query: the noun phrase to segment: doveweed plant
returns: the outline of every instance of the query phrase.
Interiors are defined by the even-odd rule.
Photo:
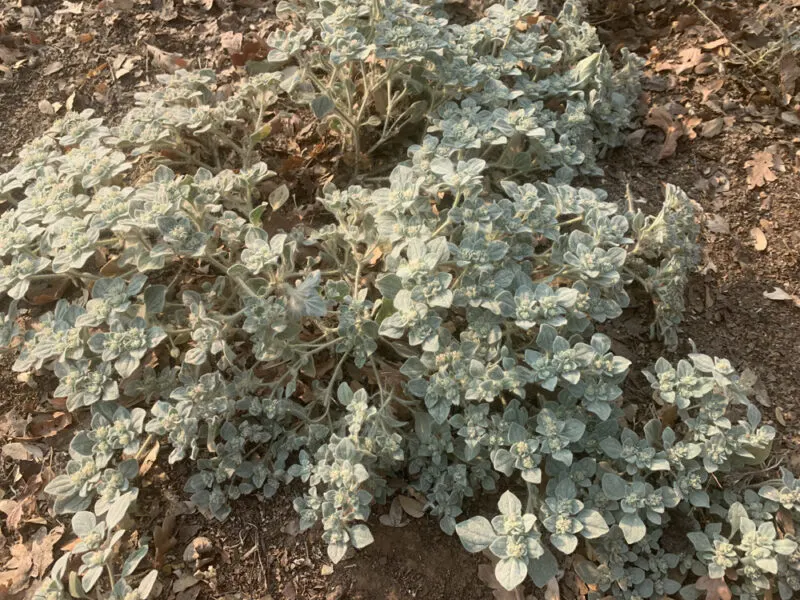
[[[53,372],[68,410],[86,414],[89,428],[75,434],[65,470],[46,485],[57,514],[69,515],[79,542],[60,558],[35,598],[96,597],[145,600],[154,588],[159,573],[139,567],[149,549],[126,533],[138,496],[138,465],[157,439],[169,447],[168,461],[192,463],[185,491],[202,513],[223,521],[240,495],[273,496],[280,487],[298,479],[307,487],[294,503],[303,530],[318,526],[333,563],[374,541],[368,522],[373,507],[402,492],[420,496],[445,533],[456,534],[467,551],[494,554],[497,580],[510,591],[529,578],[542,587],[568,564],[588,586],[590,598],[641,599],[699,595],[698,578],[717,580],[745,600],[776,593],[787,600],[800,590],[800,555],[792,521],[800,515],[800,484],[790,475],[742,490],[724,483],[765,462],[775,435],[750,400],[752,377],[738,375],[728,361],[695,352],[674,364],[661,357],[649,373],[656,418],[645,423],[625,420],[621,388],[631,363],[611,352],[611,341],[595,327],[620,315],[636,285],[653,297],[653,334],[676,346],[684,286],[698,256],[694,207],[683,191],[668,185],[660,213],[645,215],[630,202],[612,202],[602,190],[572,187],[573,178],[597,174],[600,154],[621,142],[638,92],[638,60],[624,53],[613,62],[572,0],[554,18],[538,13],[535,0],[497,4],[469,24],[451,24],[444,7],[397,0],[324,0],[277,6],[286,27],[270,35],[270,57],[232,90],[217,89],[213,71],[160,75],[160,88],[137,94],[137,105],[113,128],[87,111],[69,114],[20,151],[18,164],[1,176],[0,292],[5,296],[0,338],[20,374]],[[273,176],[261,146],[275,113],[309,108],[358,166],[368,153],[416,138],[379,187],[361,175],[322,188],[317,199],[329,214],[325,225],[274,230],[269,217],[290,195],[284,185],[267,194],[262,183]],[[464,515],[465,501],[484,492],[500,496],[493,518]]]

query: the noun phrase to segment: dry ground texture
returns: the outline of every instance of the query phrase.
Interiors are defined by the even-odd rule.
[[[597,0],[592,17],[613,51],[624,44],[647,58],[640,116],[626,145],[605,158],[606,177],[589,182],[621,197],[629,187],[634,196],[656,202],[665,181],[681,185],[703,208],[705,259],[691,286],[684,332],[704,353],[728,357],[738,370],[751,369],[762,381],[758,396],[769,422],[779,430],[779,447],[767,469],[783,465],[800,472],[800,145],[800,4],[794,0],[757,1]],[[274,25],[271,0],[77,0],[1,0],[0,15],[0,167],[12,163],[16,149],[67,110],[89,108],[112,120],[131,105],[134,91],[152,85],[156,74],[180,67],[217,69],[223,82],[242,76],[247,60],[263,58],[268,49],[264,41]],[[137,525],[140,536],[152,536],[163,575],[160,598],[325,599],[482,599],[507,597],[486,587],[483,567],[428,519],[410,519],[406,527],[377,526],[376,543],[332,570],[316,534],[295,534],[290,490],[266,504],[254,498],[242,501],[226,524],[209,523],[188,508],[181,491],[186,472],[153,456]],[[24,599],[70,539],[50,511],[41,489],[62,463],[72,423],[53,400],[49,381],[19,382],[4,363],[0,378],[0,598],[11,580],[21,592],[10,597]],[[315,187],[332,169],[335,157],[299,123],[276,150],[272,166],[288,181],[297,197],[313,202]],[[615,351],[633,360],[636,374],[664,351],[648,337],[646,307],[634,306],[607,332],[617,343]],[[642,400],[640,410],[647,410],[648,390],[641,376],[631,376],[625,397]],[[559,593],[552,589],[549,598],[580,598],[583,592],[566,570]]]

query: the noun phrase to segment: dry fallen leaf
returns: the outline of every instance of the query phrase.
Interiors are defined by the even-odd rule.
[[[409,496],[400,495],[399,498],[399,502],[405,512],[410,516],[414,518],[420,518],[424,516],[424,504],[418,500]]]
[[[10,594],[14,594],[21,591],[25,588],[29,578],[29,573],[33,564],[32,558],[28,548],[25,544],[18,543],[10,548],[11,559],[7,560],[3,571],[0,571],[0,590],[3,590]]]
[[[547,583],[544,592],[544,600],[560,600],[560,595],[559,584],[557,579],[554,575]]]
[[[381,524],[390,527],[405,527],[410,522],[405,517],[403,509],[400,503],[399,497],[396,496],[391,503],[389,512],[380,516],[379,520]]]
[[[716,136],[723,131],[725,123],[723,117],[719,117],[703,123],[701,132],[700,134],[702,137],[711,138]]]
[[[728,44],[728,39],[724,37],[717,39],[703,45],[702,48],[709,51],[716,49],[727,44]]]
[[[155,463],[157,459],[158,454],[160,450],[160,442],[156,441],[153,446],[143,458],[139,470],[139,476],[144,476],[152,467]]]
[[[780,71],[780,80],[781,90],[785,96],[793,97],[797,80],[800,79],[800,66],[792,53],[788,52],[783,55],[780,61],[779,67]]]
[[[790,294],[781,288],[776,286],[772,292],[763,292],[764,297],[771,300],[780,301],[789,300],[793,302],[795,306],[800,307],[800,296]]]
[[[0,451],[3,456],[7,456],[13,460],[20,461],[37,461],[42,459],[44,455],[42,449],[33,444],[18,442],[11,442],[4,445]]]
[[[130,73],[134,70],[136,63],[140,61],[141,57],[139,56],[123,54],[118,54],[111,63],[111,64],[115,78],[119,79]]]
[[[181,68],[185,68],[190,63],[179,54],[167,52],[147,43],[146,47],[152,56],[153,64],[157,67],[169,73],[172,73]]]
[[[776,180],[776,176],[773,170],[780,170],[783,168],[781,158],[777,155],[768,149],[756,152],[751,159],[745,162],[745,167],[748,174],[747,179],[748,189],[753,189],[757,187],[761,187],[768,183]]]
[[[698,65],[702,60],[703,54],[700,48],[687,48],[680,51],[678,56],[679,60],[676,62],[660,62],[655,65],[655,70],[660,71],[673,70],[676,74],[680,74],[684,72],[692,69]]]
[[[731,600],[732,594],[727,584],[724,579],[713,579],[706,576],[701,576],[694,585],[699,590],[706,591],[706,600]]]
[[[176,594],[181,592],[195,585],[201,581],[190,574],[187,574],[173,581],[172,592]]]
[[[27,435],[22,439],[31,440],[35,440],[54,436],[59,432],[72,423],[71,414],[64,412],[57,411],[52,413],[42,414],[35,415],[28,424]]]
[[[177,544],[177,540],[174,534],[176,522],[176,515],[172,512],[168,512],[161,525],[156,525],[153,534],[153,540],[155,547],[155,551],[154,566],[157,568],[163,565],[166,558],[167,553]]]
[[[42,72],[42,76],[49,76],[54,74],[63,68],[64,64],[60,61],[56,61],[49,64]]]
[[[775,415],[777,422],[781,425],[785,427],[786,425],[786,419],[783,411],[780,407],[776,406],[775,409]]]
[[[757,251],[762,251],[766,250],[768,244],[766,236],[762,230],[757,227],[755,227],[750,230],[751,237],[754,239],[754,246]]]
[[[649,112],[645,121],[645,125],[658,127],[665,133],[665,139],[663,145],[659,153],[658,161],[673,155],[676,151],[678,142],[681,137],[685,136],[692,140],[696,135],[693,128],[701,124],[700,118],[690,117],[684,120],[674,117],[665,107],[652,107]]]
[[[223,49],[227,50],[230,53],[237,53],[241,51],[242,47],[243,36],[242,33],[236,33],[231,31],[227,31],[220,34],[220,43]]]
[[[718,214],[714,213],[706,218],[706,226],[709,231],[719,234],[730,234],[730,226],[725,218]]]
[[[48,533],[45,527],[40,528],[34,535],[31,540],[31,549],[32,567],[30,572],[30,576],[36,578],[43,576],[53,561],[53,549],[57,541],[63,536],[64,530],[63,526],[57,526]]]
[[[702,99],[701,102],[706,103],[711,95],[719,91],[724,86],[724,79],[714,79],[702,84],[698,84],[695,88],[697,92],[701,94]]]

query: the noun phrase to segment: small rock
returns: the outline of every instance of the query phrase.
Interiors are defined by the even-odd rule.
[[[344,589],[340,584],[326,595],[326,600],[340,600],[344,595]]]

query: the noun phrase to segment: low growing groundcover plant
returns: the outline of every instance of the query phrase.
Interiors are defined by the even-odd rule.
[[[685,283],[698,258],[695,209],[683,191],[667,184],[662,209],[650,216],[600,190],[571,186],[575,177],[596,175],[601,152],[622,142],[638,92],[638,61],[626,53],[611,61],[577,3],[569,0],[555,17],[540,13],[534,0],[493,5],[470,24],[454,24],[440,2],[324,0],[277,6],[286,26],[269,37],[270,56],[232,90],[223,94],[210,70],[160,76],[157,90],[136,94],[137,105],[114,127],[86,112],[69,114],[20,151],[18,164],[1,176],[0,290],[5,298],[0,344],[15,354],[15,372],[54,372],[68,410],[90,416],[70,444],[67,468],[46,486],[57,514],[70,515],[77,543],[57,561],[36,598],[94,597],[143,600],[152,593],[159,573],[140,568],[149,548],[123,529],[136,508],[139,462],[156,439],[170,445],[169,462],[191,462],[186,492],[204,514],[223,521],[242,494],[271,498],[281,486],[300,479],[307,490],[294,501],[303,531],[319,525],[333,563],[374,540],[367,522],[374,506],[412,490],[447,534],[456,534],[467,551],[493,554],[498,583],[510,591],[530,579],[541,588],[568,565],[587,586],[589,598],[695,598],[710,586],[741,598],[792,597],[800,588],[800,556],[794,527],[800,513],[800,484],[790,473],[747,489],[727,484],[731,474],[745,474],[768,457],[775,433],[750,400],[752,377],[738,374],[727,360],[694,352],[674,365],[662,357],[646,375],[653,388],[652,420],[626,420],[622,387],[630,365],[596,327],[621,315],[633,286],[653,295],[653,334],[676,346]],[[352,158],[357,172],[320,189],[318,200],[330,216],[322,226],[275,230],[269,218],[291,195],[285,184],[264,193],[271,157],[262,153],[273,117],[309,108]],[[358,173],[363,157],[404,143],[416,138],[382,183]],[[495,493],[498,511],[490,517],[463,514],[466,499]],[[682,543],[663,543],[666,528],[686,532]],[[37,306],[53,287],[64,291],[44,311]]]

